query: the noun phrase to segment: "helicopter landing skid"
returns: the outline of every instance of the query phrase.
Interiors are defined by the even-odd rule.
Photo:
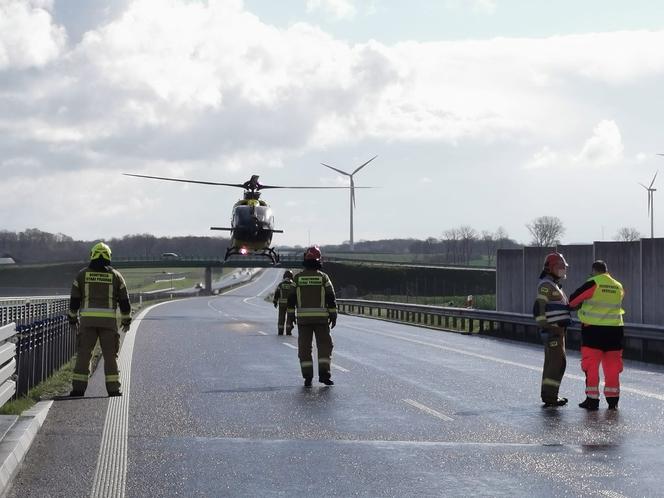
[[[227,261],[229,257],[234,255],[245,256],[249,254],[267,257],[271,260],[273,264],[278,264],[280,259],[278,253],[272,248],[267,248],[260,250],[249,252],[244,252],[238,248],[228,247],[223,261]]]

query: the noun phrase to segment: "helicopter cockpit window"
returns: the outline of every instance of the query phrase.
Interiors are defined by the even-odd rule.
[[[235,223],[239,225],[245,225],[251,223],[254,218],[263,223],[271,223],[273,217],[271,209],[269,207],[257,206],[254,207],[250,206],[237,206],[234,211]]]
[[[259,220],[263,222],[270,222],[272,218],[272,214],[271,209],[267,207],[260,206],[255,208],[255,215],[258,219]]]

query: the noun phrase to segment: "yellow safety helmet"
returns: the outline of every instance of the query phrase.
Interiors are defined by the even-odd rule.
[[[101,258],[111,261],[111,250],[109,246],[103,242],[99,242],[92,247],[90,255],[90,260],[95,260]]]

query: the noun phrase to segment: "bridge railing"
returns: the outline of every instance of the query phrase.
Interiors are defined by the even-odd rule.
[[[16,335],[16,327],[15,322],[0,326],[0,406],[2,406],[16,394],[16,357],[16,346],[13,341]]]
[[[436,306],[353,299],[340,299],[336,302],[341,313],[405,323],[420,326],[456,331],[468,334],[480,334],[500,338],[536,343],[541,343],[540,333],[532,315],[479,309]],[[660,326],[625,323],[624,357],[654,363],[664,364],[664,327]],[[574,321],[567,334],[567,348],[579,350],[581,342],[580,322]]]
[[[46,379],[71,359],[75,352],[76,338],[76,331],[69,326],[66,315],[69,303],[69,298],[43,296],[45,297],[15,298],[4,298],[0,300],[0,325],[5,330],[14,330],[12,336],[8,336],[6,340],[11,342],[14,349],[15,371],[11,374],[15,383],[14,395],[18,397],[26,394],[33,387]],[[0,344],[0,360],[4,359],[2,346]],[[0,380],[4,370],[5,366],[0,364]],[[0,401],[4,394],[0,390]]]

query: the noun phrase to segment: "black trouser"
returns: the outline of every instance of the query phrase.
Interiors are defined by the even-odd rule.
[[[545,344],[544,355],[544,362],[541,389],[541,397],[543,402],[554,402],[558,399],[559,389],[566,367],[565,336],[565,332],[561,335],[544,330],[539,331]]]

